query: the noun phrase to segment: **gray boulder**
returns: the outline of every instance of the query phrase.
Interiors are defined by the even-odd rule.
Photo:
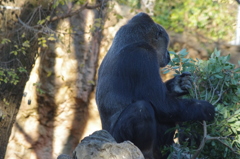
[[[104,130],[94,132],[92,135],[84,138],[78,145],[75,149],[72,156],[67,155],[63,154],[57,157],[59,158],[56,159],[144,159],[144,158],[141,152],[134,144],[129,141],[126,141],[121,143],[117,143],[114,139],[108,132]]]

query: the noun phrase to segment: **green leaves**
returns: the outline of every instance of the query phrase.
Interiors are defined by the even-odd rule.
[[[176,74],[180,74],[182,72],[192,72],[194,68],[193,66],[195,61],[192,59],[186,58],[184,57],[188,55],[188,53],[186,49],[182,49],[181,51],[177,53],[170,51],[170,53],[172,56],[170,63],[163,69],[163,74],[165,74],[171,71],[175,71]]]
[[[1,44],[7,44],[11,42],[12,41],[6,38],[3,38],[1,42]]]
[[[189,90],[191,95],[186,98],[196,98],[202,100],[206,100],[215,105],[216,109],[216,114],[215,121],[208,126],[208,135],[213,136],[217,138],[224,138],[219,142],[214,142],[214,139],[207,142],[202,153],[206,156],[212,158],[220,158],[223,156],[227,156],[224,158],[237,158],[237,153],[240,154],[240,86],[240,68],[236,68],[235,65],[229,62],[230,55],[225,56],[221,56],[221,52],[218,50],[216,48],[207,61],[197,59],[196,61],[192,59],[186,58],[188,52],[184,49],[177,53],[171,52],[172,60],[166,68],[164,68],[164,74],[170,71],[175,71],[175,73],[179,74],[186,71],[191,72],[192,76],[192,82],[193,88]],[[202,132],[202,126],[196,123],[192,124],[192,123],[187,125],[188,127],[197,131],[198,132]],[[192,145],[192,148],[200,146],[198,145]],[[230,138],[225,138],[229,136]]]
[[[23,46],[15,45],[14,46],[15,49],[14,50],[10,52],[10,54],[14,54],[15,56],[19,54],[19,53],[23,53],[21,54],[26,55],[26,51],[28,47],[29,49],[30,45],[30,42],[27,40],[23,42],[22,45]]]
[[[42,89],[41,88],[42,84],[38,82],[37,83],[33,83],[33,86],[35,86],[37,91],[40,95],[45,94],[45,91]]]
[[[39,47],[43,47],[46,48],[47,46],[46,41],[47,43],[47,41],[45,37],[42,37],[38,38],[38,44],[41,46]]]
[[[182,59],[184,57],[189,53],[185,50],[187,49],[182,49],[179,53],[179,54]]]
[[[227,40],[232,39],[232,34],[235,28],[228,24],[233,24],[236,22],[237,6],[232,6],[231,1],[223,1],[201,0],[172,0],[171,1],[157,0],[155,6],[155,13],[154,20],[158,23],[162,25],[167,29],[173,31],[177,33],[187,32],[191,32],[195,33],[197,32],[210,38],[216,40],[220,39]]]
[[[8,83],[16,85],[19,81],[19,77],[16,71],[17,70],[11,69],[6,69],[0,68],[0,84],[4,83]]]
[[[214,77],[218,78],[222,78],[224,77],[217,74],[215,74]]]
[[[29,41],[27,40],[23,42],[22,46],[25,47],[30,47]]]

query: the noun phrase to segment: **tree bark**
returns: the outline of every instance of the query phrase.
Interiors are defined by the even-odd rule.
[[[89,105],[89,97],[94,88],[94,84],[97,64],[102,33],[102,26],[104,22],[105,15],[103,2],[95,9],[91,9],[85,8],[70,17],[60,18],[49,23],[48,27],[53,30],[55,40],[52,39],[47,41],[47,48],[41,47],[39,50],[39,56],[36,61],[24,90],[25,95],[22,99],[19,111],[16,118],[16,121],[13,126],[6,153],[5,158],[16,158],[47,159],[56,158],[60,154],[71,154],[78,143],[83,134],[89,114],[88,103]],[[53,16],[61,17],[61,15],[68,14],[71,9],[76,9],[78,6],[70,2],[65,5],[60,6],[55,10]],[[91,31],[88,30],[90,25],[92,26]]]

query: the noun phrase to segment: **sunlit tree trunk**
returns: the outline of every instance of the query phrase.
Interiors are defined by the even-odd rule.
[[[155,0],[141,0],[141,8],[150,15],[153,15],[154,13]]]
[[[25,87],[21,105],[11,132],[5,158],[37,158],[48,159],[55,158],[60,154],[71,154],[73,150],[83,136],[90,111],[88,107],[90,94],[93,90],[100,44],[102,33],[102,27],[105,16],[104,8],[105,4],[101,3],[97,3],[93,6],[86,4],[80,6],[69,2],[65,6],[60,6],[55,10],[48,26],[51,30],[52,38],[47,41],[47,47],[41,47],[39,50],[39,56],[36,60],[28,81]],[[68,17],[67,15],[71,9],[75,10],[79,10],[79,12]]]

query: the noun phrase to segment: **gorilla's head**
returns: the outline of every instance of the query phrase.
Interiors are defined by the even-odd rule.
[[[128,26],[124,29],[129,29],[129,34],[134,33],[135,38],[134,38],[134,42],[141,41],[145,41],[148,43],[156,50],[158,58],[159,65],[160,67],[164,67],[168,64],[170,60],[170,56],[168,51],[169,41],[169,37],[165,29],[160,25],[156,23],[152,20],[150,16],[145,13],[139,13],[130,20],[125,26]],[[130,37],[132,39],[134,37]],[[129,38],[128,37],[124,37],[127,38]]]

